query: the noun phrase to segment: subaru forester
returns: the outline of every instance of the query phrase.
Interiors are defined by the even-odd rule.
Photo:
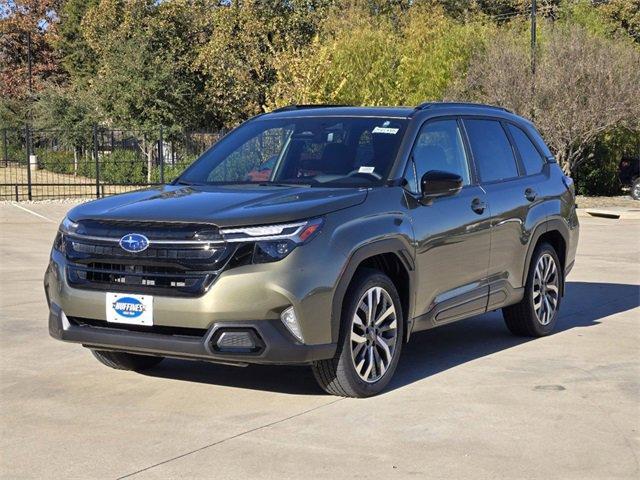
[[[99,361],[113,368],[140,371],[154,367],[166,357],[208,361],[241,366],[252,364],[309,364],[320,386],[331,394],[361,398],[382,392],[392,378],[404,345],[418,332],[501,308],[507,328],[515,334],[536,337],[550,334],[556,324],[567,276],[574,263],[579,230],[573,182],[563,172],[532,123],[502,108],[476,104],[432,102],[413,107],[290,106],[252,118],[221,139],[170,184],[99,199],[73,208],[63,221],[55,239],[44,283],[50,309],[49,331],[54,338],[87,346]]]

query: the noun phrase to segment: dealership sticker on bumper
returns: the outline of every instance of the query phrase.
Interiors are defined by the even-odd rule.
[[[108,322],[150,326],[153,325],[153,297],[146,295],[140,295],[116,293],[106,293],[106,316]]]

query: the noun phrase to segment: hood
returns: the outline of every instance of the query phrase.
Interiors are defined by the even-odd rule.
[[[83,204],[71,210],[68,215],[71,220],[76,221],[90,219],[130,221],[199,222],[211,223],[220,227],[239,226],[288,222],[326,214],[363,203],[367,195],[367,190],[358,188],[315,188],[294,186],[289,187],[245,185],[209,186],[189,186],[167,185],[108,197]]]

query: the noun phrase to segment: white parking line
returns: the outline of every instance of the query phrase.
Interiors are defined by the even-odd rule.
[[[12,205],[20,209],[38,217],[48,222],[55,223],[54,220],[51,219],[38,213],[24,207],[20,205],[15,202],[10,202]]]

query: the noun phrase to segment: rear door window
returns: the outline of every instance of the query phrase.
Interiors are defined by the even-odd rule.
[[[509,124],[508,127],[521,158],[527,175],[532,175],[540,173],[544,164],[544,160],[542,156],[525,132],[515,125]]]
[[[473,156],[481,181],[486,183],[518,177],[519,173],[513,150],[506,134],[500,122],[496,120],[478,119],[465,119],[464,122]]]

